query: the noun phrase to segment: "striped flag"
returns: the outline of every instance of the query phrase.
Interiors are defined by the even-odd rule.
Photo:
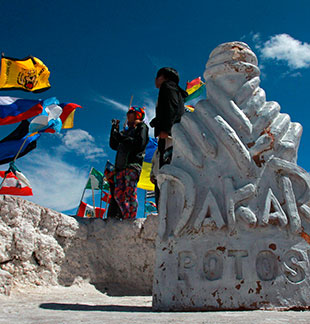
[[[202,82],[201,77],[199,77],[189,82],[187,82],[186,91],[188,94],[189,95],[185,98],[185,102],[187,102],[198,97],[204,92],[205,88],[205,84],[206,83]]]
[[[13,174],[15,173],[12,172],[8,172],[0,190],[0,194],[23,196],[33,196],[32,189],[30,186],[28,181],[24,175],[19,172],[19,177]],[[0,171],[0,182],[2,182],[5,176],[6,171]]]
[[[103,208],[95,207],[95,211],[94,212],[94,207],[82,201],[81,202],[76,216],[78,216],[84,218],[103,218],[105,211],[105,209]]]
[[[188,112],[194,112],[195,108],[194,106],[190,105],[185,105],[184,108],[185,106],[185,111]]]
[[[144,162],[143,160],[142,168],[139,180],[137,186],[138,188],[150,191],[154,191],[155,190],[155,186],[154,185],[150,180],[150,176],[152,165],[152,158],[157,147],[157,140],[154,138],[149,138],[149,141],[146,148]]]
[[[38,100],[23,99],[6,96],[2,96],[4,97],[0,97],[0,125],[6,125],[16,123],[26,119],[31,118],[42,113],[43,110],[42,101]]]
[[[28,120],[23,120],[15,130],[7,136],[0,141],[0,164],[4,164],[13,161],[16,155],[22,146],[22,149],[18,157],[19,158],[23,156],[32,150],[36,148],[36,142],[40,136],[40,134],[33,134],[29,135],[28,130],[29,132],[29,124]]]

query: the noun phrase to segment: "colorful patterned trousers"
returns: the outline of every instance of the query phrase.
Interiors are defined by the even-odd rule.
[[[121,171],[116,172],[115,188],[114,193],[114,197],[118,204],[122,212],[123,218],[126,219],[131,218],[135,218],[137,214],[138,203],[137,196],[137,183],[139,179],[140,174],[137,170],[128,168]]]

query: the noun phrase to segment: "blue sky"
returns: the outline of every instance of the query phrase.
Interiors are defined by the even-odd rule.
[[[39,141],[37,149],[17,161],[17,165],[25,174],[33,185],[34,193],[32,200],[44,206],[71,213],[76,210],[91,165],[103,171],[106,160],[114,161],[115,154],[108,145],[111,118],[123,119],[132,94],[134,105],[146,105],[149,119],[153,116],[158,92],[154,85],[154,77],[158,68],[165,66],[173,66],[179,71],[183,88],[187,81],[202,75],[210,52],[218,45],[224,42],[239,40],[248,43],[258,56],[262,74],[261,87],[266,91],[267,99],[279,102],[282,112],[290,114],[292,121],[301,123],[304,128],[299,154],[298,164],[309,171],[310,167],[308,144],[310,138],[309,97],[310,71],[310,44],[309,27],[310,5],[308,1],[261,1],[257,2],[243,1],[210,1],[200,0],[192,2],[180,0],[99,1],[61,0],[47,1],[1,0],[0,38],[1,50],[7,56],[22,58],[31,55],[38,57],[46,64],[51,72],[50,81],[52,88],[40,95],[18,91],[4,92],[0,94],[23,98],[46,98],[55,96],[62,102],[76,102],[84,107],[76,112],[74,130],[63,131],[60,135],[45,134]],[[0,127],[0,138],[6,136],[16,125]],[[8,166],[2,165],[0,169],[5,170]]]

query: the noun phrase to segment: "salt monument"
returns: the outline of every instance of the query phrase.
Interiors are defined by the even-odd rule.
[[[278,102],[266,101],[265,91],[261,88],[257,58],[247,44],[240,42],[230,42],[218,46],[210,55],[204,75],[207,88],[207,99],[199,102],[193,113],[184,115],[180,124],[176,124],[173,129],[174,149],[172,163],[163,167],[158,178],[161,188],[159,231],[156,248],[156,261],[153,291],[153,309],[158,310],[172,310],[176,311],[242,309],[305,308],[310,305],[310,209],[307,204],[310,199],[310,179],[308,173],[296,164],[298,147],[303,127],[298,123],[291,122],[289,115],[280,112]]]

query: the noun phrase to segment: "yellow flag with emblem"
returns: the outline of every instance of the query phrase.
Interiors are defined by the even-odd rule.
[[[0,86],[0,90],[7,90],[11,89],[22,90],[29,92],[42,92],[50,88],[49,77],[50,73],[48,69],[41,60],[35,57],[30,56],[23,59],[18,59],[6,57],[2,56],[1,61]]]

